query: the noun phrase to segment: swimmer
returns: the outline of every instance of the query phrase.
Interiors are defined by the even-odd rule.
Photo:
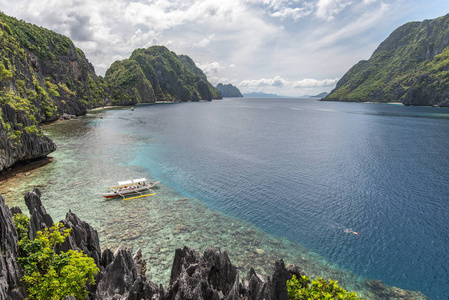
[[[345,229],[345,232],[354,234],[358,236],[360,236],[360,233],[347,229]]]

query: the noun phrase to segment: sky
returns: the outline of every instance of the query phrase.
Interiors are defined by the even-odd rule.
[[[449,13],[449,0],[198,0],[111,0],[107,1],[87,0],[44,0],[36,1],[14,0],[0,0],[0,10],[6,14],[52,30],[67,36],[83,51],[88,59],[94,66],[98,75],[104,76],[107,69],[114,61],[129,58],[133,50],[162,44],[175,53],[189,55],[205,73],[212,84],[232,84],[238,87],[242,93],[262,92],[294,97],[329,92],[334,88],[338,80],[358,61],[369,58],[377,47],[396,28],[408,22],[436,18]]]

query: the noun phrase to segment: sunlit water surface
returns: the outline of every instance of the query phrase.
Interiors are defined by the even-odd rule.
[[[232,261],[245,277],[250,265],[263,275],[268,275],[275,260],[281,258],[287,263],[299,264],[309,275],[338,279],[340,284],[371,300],[380,296],[374,291],[385,288],[382,283],[410,290],[419,290],[433,299],[446,299],[449,292],[449,270],[447,262],[449,251],[449,182],[449,110],[445,109],[378,104],[332,103],[301,99],[229,99],[212,102],[138,106],[134,112],[126,108],[92,112],[84,117],[47,126],[44,132],[58,144],[58,150],[52,154],[54,162],[34,171],[28,176],[17,176],[1,184],[0,191],[9,204],[25,208],[22,195],[37,185],[41,190],[43,203],[55,221],[63,219],[69,209],[98,230],[102,247],[115,249],[119,245],[142,249],[148,268],[148,278],[167,285],[175,248],[186,245],[203,251],[211,246],[228,251]],[[145,177],[162,182],[155,196],[127,201],[102,199],[97,194],[117,181]],[[399,295],[404,291],[388,288],[388,293]],[[383,281],[366,281],[366,277]],[[360,236],[351,233],[347,230],[358,232]]]

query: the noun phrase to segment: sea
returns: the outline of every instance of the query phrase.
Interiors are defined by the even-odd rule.
[[[63,220],[69,209],[98,230],[102,249],[123,246],[133,251],[141,248],[147,263],[147,275],[150,280],[168,286],[175,249],[190,246],[201,252],[211,247],[228,252],[232,263],[237,266],[243,279],[252,266],[262,276],[270,275],[275,261],[282,258],[286,264],[297,264],[310,276],[336,279],[340,285],[367,299],[400,298],[409,295],[413,298],[449,299],[449,108],[413,107],[391,104],[322,102],[315,99],[273,98],[226,98],[217,101],[145,105],[94,110],[85,116],[44,126],[43,131],[58,144],[52,162],[43,167],[13,177],[0,184],[0,191],[9,206],[18,206],[27,211],[22,195],[36,187],[42,191],[42,202],[55,221]],[[153,196],[128,200],[104,200],[99,194],[118,181],[143,177],[160,183]]]

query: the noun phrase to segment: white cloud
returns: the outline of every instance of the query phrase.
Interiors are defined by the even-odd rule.
[[[240,83],[241,86],[246,87],[270,87],[268,86],[280,88],[284,86],[285,85],[287,81],[281,77],[277,75],[272,79],[265,79],[265,78],[254,80],[245,80],[241,82]]]
[[[206,75],[210,75],[218,73],[221,70],[225,68],[219,63],[220,62],[215,61],[211,63],[199,64],[201,63],[196,63],[197,67],[201,69]]]
[[[299,88],[303,88],[322,87],[333,87],[338,82],[339,78],[331,79],[318,80],[316,79],[305,78],[305,79],[300,80],[293,83],[293,87]]]
[[[309,6],[307,7],[295,8],[285,7],[271,14],[272,17],[277,17],[281,19],[281,20],[290,19],[297,20],[301,18],[311,14],[312,12],[312,8],[313,7]]]
[[[202,48],[208,46],[213,39],[215,35],[216,34],[213,34],[209,36],[210,37],[205,38],[198,42],[193,44],[193,48]]]
[[[316,6],[317,6],[316,11],[316,16],[320,18],[329,20],[334,18],[335,15],[339,13],[346,7],[351,4],[352,4],[351,0],[319,0]]]

